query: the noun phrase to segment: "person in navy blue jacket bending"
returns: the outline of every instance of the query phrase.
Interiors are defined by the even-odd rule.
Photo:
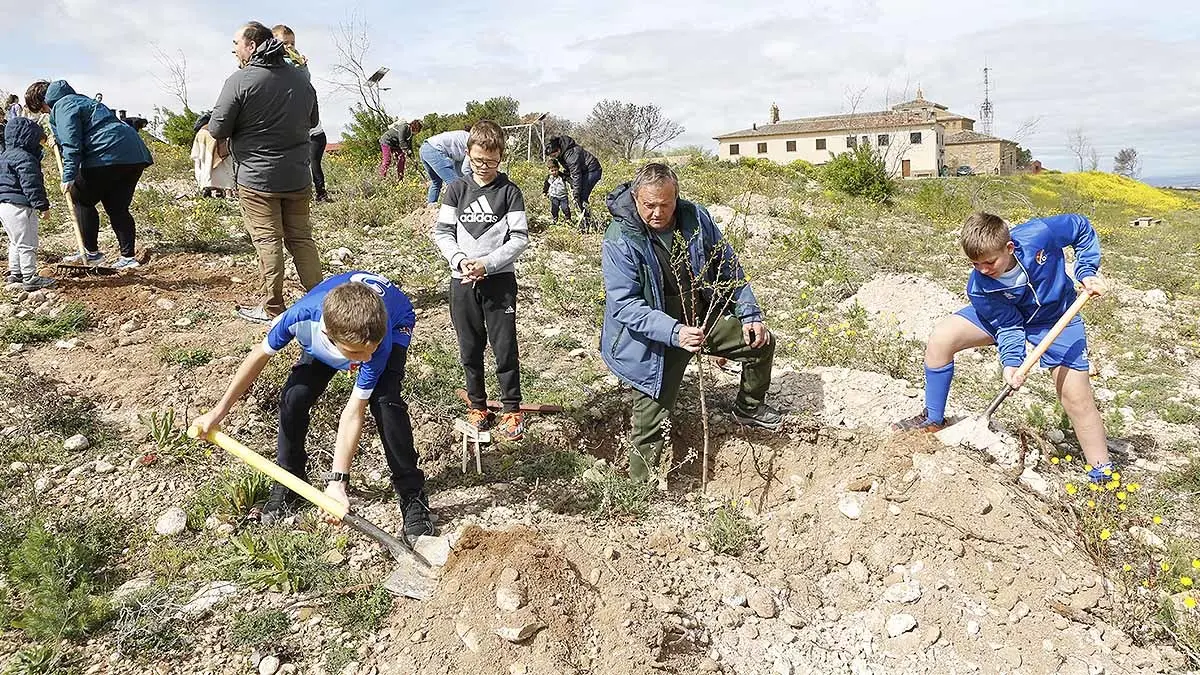
[[[1001,217],[980,211],[967,218],[961,233],[961,246],[974,267],[966,287],[970,304],[938,323],[928,341],[925,357],[926,388],[924,412],[894,424],[892,429],[935,432],[945,427],[945,410],[954,369],[954,354],[966,349],[996,344],[1003,367],[1005,381],[1015,389],[1023,385],[1025,378],[1016,374],[1026,355],[1026,343],[1038,344],[1076,299],[1076,279],[1087,293],[1098,296],[1108,289],[1098,273],[1101,252],[1097,234],[1086,217],[1074,213],[1027,221],[1010,229]],[[1051,370],[1062,406],[1068,415],[1090,469],[1089,480],[1106,483],[1114,470],[1108,454],[1105,429],[1092,392],[1083,319],[1076,315],[1041,358],[1040,365]],[[1066,270],[1064,248],[1070,246],[1075,254],[1074,280]]]
[[[276,462],[301,480],[307,480],[307,456],[305,445],[311,410],[337,371],[351,371],[356,381],[340,418],[331,472],[325,475],[327,494],[348,506],[347,488],[351,462],[358,449],[367,408],[374,417],[404,519],[404,534],[410,537],[432,534],[433,525],[424,488],[425,474],[418,468],[410,417],[402,393],[407,351],[416,319],[410,299],[387,278],[370,272],[352,271],[324,280],[274,321],[262,343],[252,348],[218,404],[191,424],[204,435],[217,428],[220,422],[260,375],[269,358],[294,340],[302,351],[281,392]],[[284,517],[299,499],[281,484],[275,484],[261,516],[268,523]]]

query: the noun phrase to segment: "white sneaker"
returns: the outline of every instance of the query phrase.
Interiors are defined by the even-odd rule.
[[[104,258],[104,254],[99,251],[94,252],[87,252],[86,257],[86,263],[91,264],[101,262]],[[75,253],[64,257],[60,260],[64,263],[76,263],[85,262],[83,257],[80,253]]]
[[[131,269],[140,267],[140,264],[135,257],[127,257],[121,256],[112,267],[115,269]]]

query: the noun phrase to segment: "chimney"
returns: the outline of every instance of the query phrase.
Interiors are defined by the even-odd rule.
[[[757,130],[757,123],[752,123],[752,130]]]
[[[770,114],[769,118],[771,124],[777,124],[780,119],[780,112],[778,106],[773,102],[770,109]]]

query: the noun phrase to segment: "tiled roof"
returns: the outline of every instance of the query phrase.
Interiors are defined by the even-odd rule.
[[[854,130],[891,128],[933,124],[935,120],[927,113],[913,112],[878,111],[872,112],[784,120],[774,124],[763,124],[753,128],[728,133],[715,137],[716,140],[732,138],[827,132],[834,133]]]
[[[892,106],[892,110],[900,110],[918,108],[931,107],[942,110],[948,110],[947,106],[923,99],[919,97],[919,98]]]
[[[973,131],[965,130],[947,136],[944,140],[945,145],[987,142],[1012,142],[1007,140]]]

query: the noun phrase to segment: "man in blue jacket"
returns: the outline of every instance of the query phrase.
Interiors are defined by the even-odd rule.
[[[764,402],[770,383],[775,344],[762,319],[762,313],[735,254],[703,207],[678,197],[678,179],[668,166],[653,162],[643,167],[631,182],[619,187],[605,200],[613,217],[602,244],[602,268],[606,291],[606,305],[601,337],[602,357],[612,372],[635,390],[630,477],[646,481],[657,466],[664,439],[662,425],[673,408],[692,354],[707,353],[743,362],[741,384],[732,416],[740,424],[775,430],[781,426],[780,413]]]
[[[1025,378],[1016,374],[1026,355],[1026,341],[1037,345],[1076,299],[1075,282],[1066,270],[1064,248],[1070,246],[1076,255],[1075,275],[1085,292],[1098,296],[1108,289],[1098,274],[1101,248],[1095,231],[1085,216],[1070,214],[1032,220],[1009,229],[1003,218],[979,211],[966,219],[961,236],[961,246],[974,267],[966,288],[970,304],[938,323],[929,339],[925,355],[926,409],[920,414],[894,424],[892,429],[935,432],[945,427],[945,409],[954,369],[954,355],[961,350],[995,344],[998,348],[1006,382],[1014,388],[1022,386]],[[1105,481],[1112,471],[1102,418],[1095,404],[1090,381],[1083,319],[1076,315],[1041,358],[1040,365],[1051,370],[1062,405],[1069,416],[1090,469],[1089,478],[1094,481]]]

